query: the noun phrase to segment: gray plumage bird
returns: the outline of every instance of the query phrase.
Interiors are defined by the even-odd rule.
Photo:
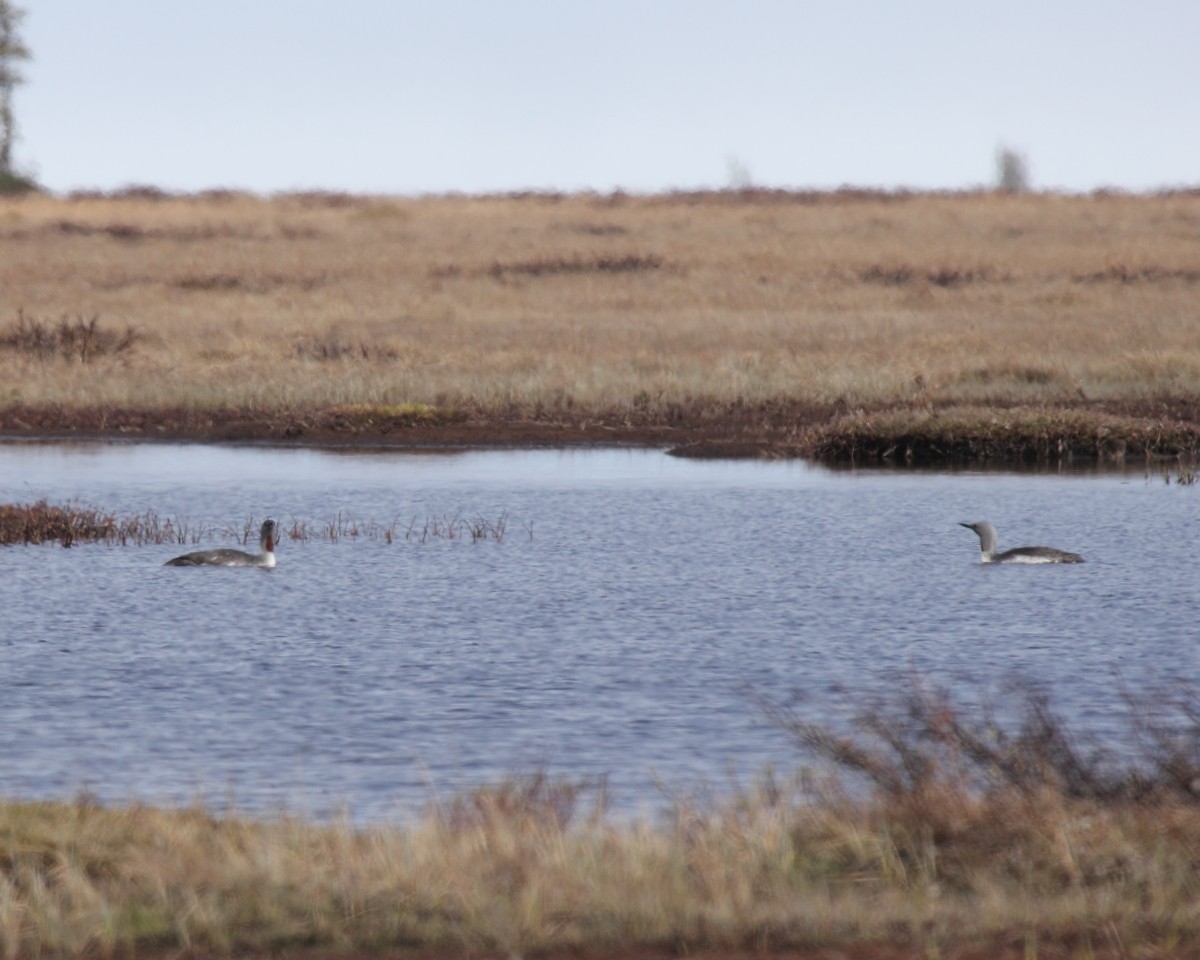
[[[1080,563],[1085,561],[1077,554],[1050,547],[1038,546],[1017,547],[1001,552],[996,552],[997,538],[995,529],[988,521],[959,524],[976,532],[980,539],[981,563]]]
[[[260,549],[258,554],[252,554],[238,549],[224,548],[198,551],[179,556],[167,561],[164,565],[177,566],[216,566],[272,568],[277,564],[274,552],[278,526],[274,520],[268,519],[263,522],[260,532]]]

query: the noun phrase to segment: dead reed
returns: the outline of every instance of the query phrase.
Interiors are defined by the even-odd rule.
[[[193,526],[184,521],[161,517],[150,510],[143,514],[124,518],[100,509],[79,504],[54,505],[43,499],[32,504],[0,504],[0,545],[58,543],[67,548],[80,544],[98,542],[116,545],[177,544],[198,543],[206,534],[206,528]]]
[[[1135,732],[1146,750],[1125,765],[1084,749],[1041,697],[1014,711],[972,710],[920,687],[863,710],[849,729],[778,716],[815,764],[794,779],[771,774],[721,795],[676,800],[662,820],[630,822],[608,812],[604,783],[566,783],[541,774],[518,777],[435,806],[406,824],[315,823],[283,814],[258,821],[204,809],[105,808],[85,799],[72,803],[0,802],[0,949],[5,956],[310,954],[315,955],[674,955],[701,951],[869,956],[1187,956],[1200,935],[1195,863],[1200,862],[1200,808],[1194,786],[1199,768],[1195,694],[1169,700],[1175,713],[1134,714]]]
[[[317,540],[334,542],[346,539],[380,540],[388,544],[400,541],[424,543],[431,539],[480,541],[485,540],[502,541],[508,524],[508,516],[503,512],[495,521],[481,516],[466,517],[461,514],[434,516],[428,516],[421,520],[415,517],[405,521],[396,518],[385,524],[373,520],[361,521],[340,513],[333,519],[322,523],[294,520],[287,534],[291,539],[306,542]],[[532,539],[532,528],[530,524],[527,528]]]
[[[0,545],[56,543],[69,547],[85,543],[103,543],[111,545],[192,544],[214,540],[231,540],[244,544],[257,541],[261,521],[249,516],[243,523],[220,526],[194,524],[179,518],[163,517],[152,511],[123,518],[106,511],[77,503],[55,505],[43,500],[30,504],[0,504]],[[380,540],[388,544],[395,542],[424,543],[431,540],[501,541],[505,536],[509,519],[506,512],[495,519],[457,514],[389,521],[359,520],[339,512],[334,519],[322,522],[293,519],[287,535],[294,541]],[[532,524],[524,525],[532,539]]]
[[[1190,485],[1195,484],[1200,476],[1200,465],[1198,465],[1198,455],[1194,453],[1190,455],[1182,455],[1178,457],[1178,466],[1176,474],[1176,483],[1183,485]]]

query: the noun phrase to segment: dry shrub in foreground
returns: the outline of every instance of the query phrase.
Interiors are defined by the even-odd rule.
[[[1198,769],[1195,699],[1181,694],[1175,716],[1143,715],[1135,723],[1147,749],[1136,772],[1080,751],[1042,698],[1032,698],[1025,716],[1008,727],[987,711],[975,712],[915,687],[906,697],[867,708],[849,734],[778,714],[802,745],[824,759],[821,790],[771,777],[707,803],[678,802],[662,822],[624,822],[606,812],[603,785],[571,784],[536,775],[475,791],[409,824],[319,824],[283,816],[259,823],[202,810],[107,809],[91,804],[8,803],[0,805],[0,952],[7,956],[142,953],[150,949],[224,955],[299,950],[388,954],[408,950],[514,956],[574,952],[902,948],[922,956],[1023,951],[1026,956],[1075,951],[1172,956],[1200,935],[1195,863],[1200,862],[1200,808],[1185,781]],[[839,769],[866,776],[871,791],[838,784]]]
[[[1145,696],[1124,692],[1121,706],[1130,723],[1123,754],[1073,733],[1055,713],[1050,694],[1029,684],[1012,683],[1005,703],[987,703],[972,710],[961,707],[945,692],[912,679],[903,692],[891,698],[870,700],[856,711],[847,729],[805,719],[794,707],[765,702],[763,707],[805,752],[865,780],[882,802],[893,803],[953,786],[965,794],[987,798],[1012,792],[1029,797],[1051,792],[1067,800],[1154,805],[1180,803],[1200,805],[1200,705],[1194,692],[1182,687],[1158,689]]]

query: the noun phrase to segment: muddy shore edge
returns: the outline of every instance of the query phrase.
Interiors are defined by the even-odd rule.
[[[1146,399],[1098,404],[858,408],[773,405],[722,410],[701,416],[648,417],[625,411],[594,413],[464,411],[422,407],[404,409],[359,405],[306,410],[82,408],[53,405],[0,407],[0,439],[22,439],[169,442],[403,449],[512,449],[622,446],[666,449],[670,454],[699,458],[806,458],[840,462],[928,465],[963,463],[1054,463],[1073,460],[1192,459],[1200,452],[1200,397]]]

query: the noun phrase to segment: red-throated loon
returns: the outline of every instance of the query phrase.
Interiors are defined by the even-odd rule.
[[[274,520],[268,519],[262,523],[260,535],[260,550],[257,555],[230,548],[223,548],[193,552],[169,560],[163,565],[182,566],[240,566],[271,568],[275,567],[276,561],[274,552],[278,526]]]
[[[1013,548],[999,553],[996,552],[997,537],[995,529],[988,521],[959,524],[975,531],[980,539],[982,563],[1079,563],[1085,561],[1079,555],[1049,547],[1035,546]]]

